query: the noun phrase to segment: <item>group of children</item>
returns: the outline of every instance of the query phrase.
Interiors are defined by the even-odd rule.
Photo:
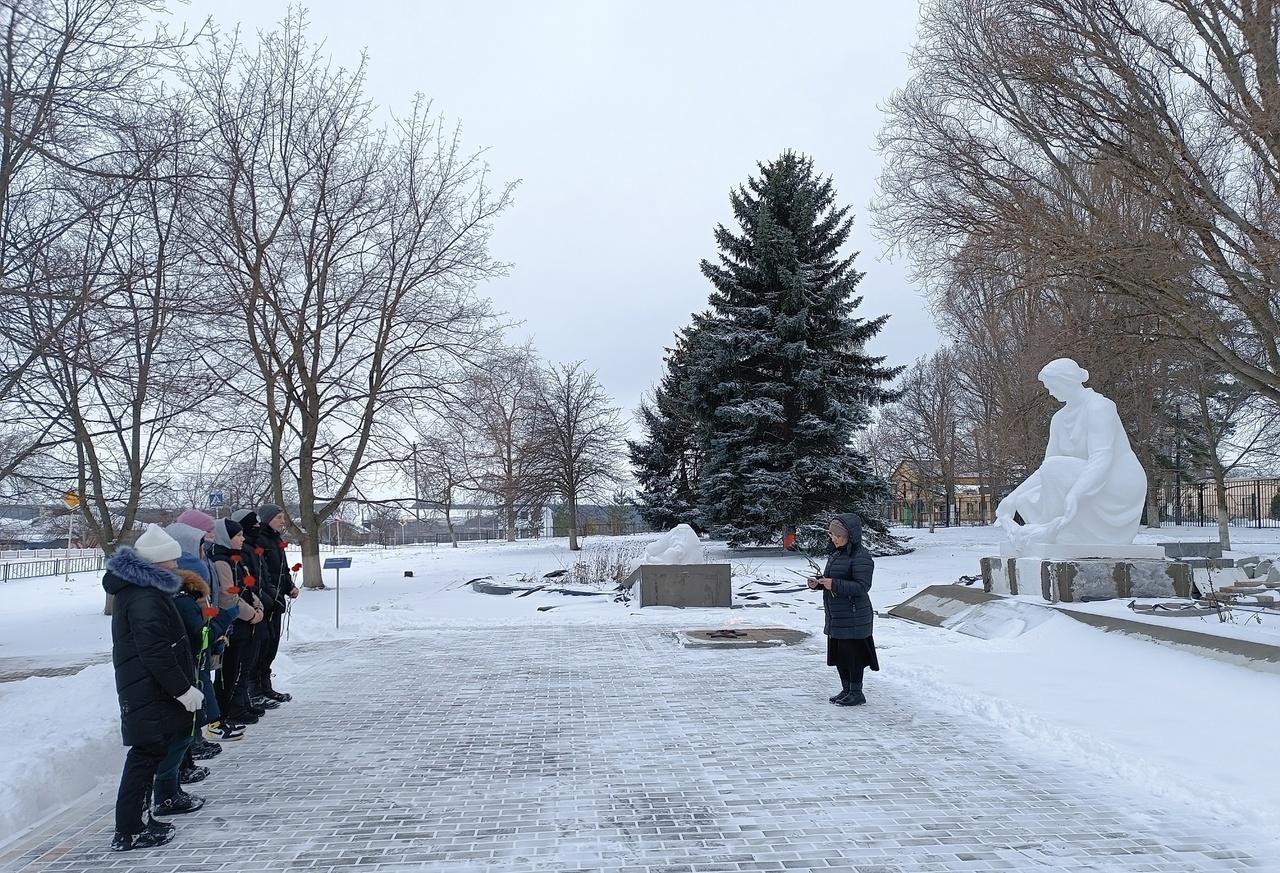
[[[181,787],[207,779],[211,771],[195,762],[216,756],[223,750],[217,741],[237,741],[269,711],[292,699],[272,686],[272,671],[289,602],[299,594],[285,552],[283,509],[268,503],[255,512],[246,510],[218,520],[198,510],[187,510],[169,527],[148,526],[132,547],[123,547],[107,562],[103,588],[114,597],[112,616],[113,661],[120,705],[123,742],[129,748],[117,798],[115,833],[111,848],[118,851],[161,846],[173,840],[174,825],[160,819],[201,809],[206,801]]]

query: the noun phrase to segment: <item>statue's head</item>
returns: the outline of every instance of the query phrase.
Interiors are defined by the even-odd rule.
[[[1084,383],[1089,379],[1089,372],[1078,365],[1074,360],[1067,358],[1059,358],[1048,363],[1039,372],[1038,377],[1051,395],[1061,402],[1065,402],[1082,391]]]

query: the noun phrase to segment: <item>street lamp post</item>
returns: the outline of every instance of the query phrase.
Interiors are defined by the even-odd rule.
[[[1181,447],[1181,439],[1180,435],[1182,410],[1180,401],[1175,408],[1175,484],[1175,525],[1180,526],[1182,521],[1181,504],[1181,480],[1182,470]]]
[[[418,442],[412,443],[413,457],[413,467],[414,489],[414,512],[415,520],[421,522],[420,513],[419,475],[418,468]]]

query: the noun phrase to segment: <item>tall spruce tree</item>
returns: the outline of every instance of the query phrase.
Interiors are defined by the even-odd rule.
[[[698,338],[687,328],[678,336],[676,345],[667,352],[663,379],[650,396],[642,401],[637,413],[643,435],[642,439],[628,442],[630,457],[639,486],[635,501],[642,518],[655,529],[668,528],[686,522],[698,530],[703,530],[697,492],[703,452],[703,441],[696,419],[691,412],[687,396],[686,363]]]
[[[811,158],[787,151],[730,195],[738,232],[717,226],[718,263],[702,261],[702,271],[713,284],[709,312],[696,316],[693,329],[701,335],[700,352],[685,363],[691,405],[705,429],[705,458],[698,482],[702,519],[733,546],[777,542],[780,535],[824,528],[830,512],[859,511],[870,544],[881,552],[902,551],[872,507],[888,495],[888,488],[852,444],[854,434],[870,424],[870,407],[896,399],[888,384],[902,371],[865,352],[866,343],[884,328],[888,315],[866,320],[854,315],[863,300],[853,294],[863,274],[853,269],[854,255],[840,255],[853,226],[848,207],[836,208],[833,182],[816,174]]]

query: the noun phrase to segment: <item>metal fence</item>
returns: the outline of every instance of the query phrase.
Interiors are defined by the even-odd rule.
[[[1280,478],[1228,480],[1226,490],[1229,525],[1240,527],[1280,527]],[[1213,482],[1194,482],[1177,487],[1169,478],[1159,492],[1158,507],[1160,524],[1166,526],[1216,526],[1218,522],[1217,492]],[[944,502],[936,502],[932,508],[932,523],[938,527],[985,525],[994,522],[994,502],[984,496],[980,499],[969,497],[948,508]],[[879,504],[876,508],[880,516],[892,524],[925,529],[930,525],[931,508],[926,500],[894,500]]]
[[[1225,491],[1229,524],[1236,526],[1259,527],[1280,527],[1280,479],[1227,480]],[[1216,486],[1210,482],[1184,484],[1180,489],[1167,485],[1163,490],[1160,503],[1160,522],[1165,525],[1216,526],[1218,522],[1218,500]]]
[[[60,576],[70,573],[94,572],[103,570],[105,561],[104,556],[99,553],[95,555],[65,558],[51,558],[38,560],[12,561],[0,564],[0,583],[21,579]]]
[[[78,549],[52,548],[48,549],[28,549],[0,550],[0,560],[9,561],[20,561],[59,558],[72,558],[102,556],[102,551],[96,548]]]
[[[326,537],[321,540],[320,549],[326,551],[347,547],[384,547],[406,545],[438,545],[452,543],[450,535],[447,531],[423,534],[377,533],[340,541]],[[586,522],[578,525],[578,536],[583,537],[637,535],[656,532],[649,526],[640,524],[622,524]],[[460,542],[503,542],[509,540],[504,528],[460,529],[455,530],[456,539]],[[569,534],[568,526],[554,526],[550,532],[535,528],[522,528],[517,531],[516,540],[536,540],[544,538],[567,538]]]
[[[987,501],[984,497],[981,501],[967,500],[948,507],[942,501],[931,506],[924,500],[897,500],[880,503],[876,508],[877,513],[891,524],[919,528],[930,527],[932,509],[932,525],[939,527],[964,526],[976,526],[989,524],[995,519]]]

